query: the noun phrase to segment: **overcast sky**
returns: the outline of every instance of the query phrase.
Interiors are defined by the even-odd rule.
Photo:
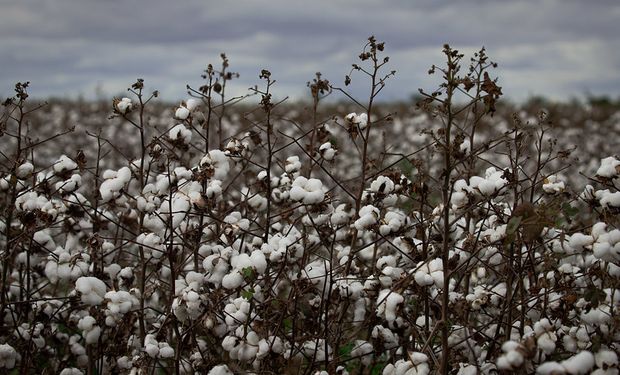
[[[302,97],[307,94],[306,83],[320,70],[329,81],[341,83],[370,34],[386,42],[386,51],[391,57],[390,68],[397,70],[397,75],[384,91],[384,99],[406,99],[420,87],[431,90],[437,82],[425,73],[432,64],[442,62],[441,47],[446,42],[465,52],[470,52],[484,45],[492,59],[499,63],[497,73],[506,96],[519,101],[537,94],[560,100],[592,94],[620,95],[620,0],[464,1],[416,0],[314,0],[310,1],[282,0],[147,0],[0,0],[0,96],[10,95],[15,81],[31,81],[31,93],[36,96],[78,96],[95,97],[97,90],[108,97],[121,92],[139,77],[144,78],[149,88],[159,89],[165,99],[176,101],[185,98],[185,84],[201,86],[200,74],[209,62],[218,63],[220,52],[227,52],[233,69],[242,75],[232,86],[238,94],[260,82],[257,77],[262,68],[268,68],[278,82],[274,92],[282,96]],[[363,87],[355,85],[355,94],[363,97]]]

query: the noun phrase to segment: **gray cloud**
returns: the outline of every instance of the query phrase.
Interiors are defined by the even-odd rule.
[[[370,33],[385,41],[392,68],[399,72],[384,92],[386,99],[403,99],[416,92],[418,87],[432,88],[438,82],[425,74],[429,66],[442,61],[441,46],[446,42],[468,53],[484,45],[492,58],[500,64],[497,72],[507,97],[522,99],[534,94],[564,99],[586,93],[618,95],[620,91],[620,25],[620,2],[609,0],[587,2],[574,0],[510,1],[475,0],[452,2],[437,0],[397,0],[391,1],[349,0],[337,1],[257,0],[219,1],[187,0],[176,2],[165,0],[133,1],[109,0],[0,0],[0,95],[7,96],[16,81],[31,80],[34,96],[93,96],[97,86],[109,95],[121,92],[138,77],[144,77],[149,87],[160,89],[165,99],[178,100],[185,97],[185,84],[200,85],[200,74],[208,62],[219,63],[219,52],[226,52],[231,59],[232,69],[241,73],[241,79],[233,85],[237,94],[258,83],[260,68],[269,68],[279,82],[275,92],[296,97],[305,95],[305,84],[319,70],[331,81],[341,82]],[[354,85],[355,94],[364,96],[363,86]]]

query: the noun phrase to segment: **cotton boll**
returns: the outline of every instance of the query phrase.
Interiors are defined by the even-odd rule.
[[[132,102],[130,98],[124,97],[120,100],[117,100],[114,105],[115,108],[119,113],[124,114],[128,113],[132,108]]]
[[[385,318],[388,323],[392,324],[397,316],[397,310],[399,305],[404,302],[404,297],[401,295],[388,289],[383,289],[379,294],[377,301],[377,316],[381,316]]]
[[[175,357],[174,356],[174,349],[171,347],[166,343],[159,343],[160,346],[159,351],[159,357],[163,359],[167,359]]]
[[[618,356],[615,351],[604,349],[600,349],[595,355],[595,362],[597,367],[601,369],[611,368],[613,367],[615,371],[615,374],[618,374],[618,368],[617,370],[618,362]]]
[[[59,158],[60,159],[54,163],[53,169],[55,174],[59,174],[66,171],[70,171],[76,169],[77,169],[78,165],[71,159],[65,155],[63,155]]]
[[[21,356],[17,352],[11,345],[7,344],[0,344],[0,368],[10,369],[14,368],[17,361],[21,359]]]
[[[536,374],[543,375],[559,375],[564,374],[566,373],[566,369],[560,363],[556,362],[546,362],[542,364],[536,369]]]
[[[33,164],[29,162],[26,162],[22,164],[16,169],[15,174],[19,179],[24,179],[30,176],[33,172],[34,168]]]
[[[190,98],[186,100],[185,107],[190,111],[192,111],[197,108],[202,104],[202,101],[200,99],[194,98]]]
[[[225,365],[219,365],[214,367],[209,371],[207,375],[234,375],[234,373],[229,369],[227,365],[223,364]]]
[[[373,356],[374,348],[372,344],[366,341],[362,340],[355,340],[355,344],[350,353],[352,358],[360,358],[361,365],[368,366],[372,362]]]
[[[346,116],[345,115],[345,120],[349,126],[355,126],[359,127],[360,131],[366,128],[368,124],[368,117],[366,113],[361,113],[363,114],[358,115],[355,113],[351,113]]]
[[[319,147],[319,152],[322,158],[327,161],[332,161],[335,157],[337,153],[337,151],[333,146],[331,142],[326,142]]]
[[[244,280],[243,279],[243,275],[238,271],[236,270],[226,275],[222,278],[222,286],[227,289],[231,290],[232,289],[236,289],[242,285]]]
[[[563,192],[565,189],[565,183],[556,175],[549,175],[544,179],[543,184],[543,189],[546,193],[553,194]]]
[[[360,231],[362,231],[369,228],[377,223],[380,216],[379,213],[380,213],[379,209],[371,205],[367,205],[360,208],[359,213],[359,218],[354,222],[355,227]]]
[[[314,178],[308,179],[302,176],[298,176],[294,181],[292,187],[290,191],[290,198],[295,201],[300,201],[305,204],[316,204],[322,202],[324,198],[324,193],[322,189],[322,181]]]
[[[117,171],[107,170],[103,175],[104,180],[101,184],[99,189],[102,200],[104,203],[119,197],[126,184],[128,184],[131,179],[131,170],[127,167],[123,167]]]
[[[184,106],[181,106],[177,108],[175,112],[175,118],[179,119],[180,120],[185,120],[189,117],[190,113],[190,110]]]
[[[291,156],[286,159],[285,165],[285,169],[286,173],[291,173],[298,172],[301,168],[301,164],[300,160],[298,156]]]
[[[589,373],[595,363],[594,355],[588,351],[583,351],[561,362],[561,365],[565,368],[567,373],[576,375],[585,374]]]
[[[87,345],[89,345],[97,343],[99,339],[101,331],[101,328],[96,324],[96,320],[91,316],[85,316],[79,320],[78,325],[78,329],[82,330],[82,335],[84,338]]]
[[[190,144],[192,137],[192,130],[188,129],[182,124],[178,124],[172,128],[171,128],[168,134],[169,139],[173,141],[179,140],[186,144]]]
[[[75,286],[76,290],[81,293],[81,301],[86,304],[93,306],[101,304],[103,302],[106,291],[106,286],[104,282],[95,277],[81,277],[77,279]]]
[[[370,184],[370,190],[375,193],[384,194],[386,195],[392,193],[394,190],[395,185],[393,181],[389,178],[385,176],[379,176]]]
[[[596,176],[606,178],[616,178],[620,173],[620,160],[618,160],[614,157],[608,157],[601,160],[600,166],[596,172]]]
[[[230,166],[228,158],[225,153],[220,150],[211,150],[201,159],[200,164],[201,168],[205,169],[212,172],[212,177],[219,180],[223,180],[227,177],[229,172]]]

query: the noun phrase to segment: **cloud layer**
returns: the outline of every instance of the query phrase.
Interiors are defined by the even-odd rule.
[[[0,95],[10,95],[14,82],[29,80],[35,96],[96,96],[96,91],[108,96],[121,92],[140,76],[150,87],[159,89],[165,99],[177,100],[185,97],[185,84],[201,85],[200,75],[208,63],[219,64],[219,53],[226,52],[230,59],[232,69],[242,76],[233,86],[238,94],[258,83],[259,70],[267,67],[278,81],[276,92],[297,97],[306,96],[306,84],[318,70],[333,82],[341,82],[370,34],[383,41],[397,75],[384,91],[385,99],[406,99],[420,87],[432,89],[437,82],[425,74],[430,65],[442,63],[441,46],[446,42],[468,54],[484,45],[492,58],[500,64],[497,73],[507,96],[519,100],[535,94],[562,100],[587,93],[617,96],[620,92],[620,3],[615,0],[584,1],[574,0],[508,1],[475,0],[452,2],[432,0],[396,0],[390,1],[344,0],[339,1],[257,0],[220,1],[188,0],[174,2],[167,0],[132,1],[112,0],[0,0]],[[356,95],[364,96],[363,85],[355,85]]]

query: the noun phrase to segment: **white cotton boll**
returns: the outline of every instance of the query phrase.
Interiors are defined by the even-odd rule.
[[[595,242],[592,247],[593,253],[595,257],[604,261],[611,262],[616,262],[620,260],[620,229],[614,229],[612,231],[600,234]]]
[[[577,252],[582,252],[586,246],[589,246],[593,244],[594,240],[593,236],[587,235],[580,233],[575,233],[571,235],[568,241],[569,246]]]
[[[618,160],[614,157],[608,157],[601,160],[601,164],[596,172],[596,176],[607,178],[616,178],[620,173],[620,160]]]
[[[554,352],[556,348],[556,344],[555,343],[557,339],[555,333],[551,332],[546,332],[538,337],[537,342],[538,347],[546,354],[548,355]]]
[[[373,181],[370,186],[370,190],[375,193],[384,194],[389,194],[394,191],[395,186],[393,181],[389,178],[385,176],[379,176]]]
[[[464,139],[459,148],[461,152],[465,155],[467,155],[470,153],[471,149],[471,144],[469,139]]]
[[[300,160],[298,156],[291,156],[286,159],[285,165],[285,169],[286,173],[293,173],[299,171],[301,168],[301,164]]]
[[[322,184],[321,180],[316,179],[312,178],[308,179],[302,176],[298,176],[294,181],[292,187],[290,191],[290,198],[295,201],[300,201],[305,204],[316,204],[322,202],[324,198],[324,193],[322,189]]]
[[[81,370],[71,367],[73,368],[65,368],[61,371],[59,375],[83,375],[83,373]]]
[[[58,174],[65,171],[75,170],[79,166],[74,161],[65,155],[62,155],[59,159],[53,166],[54,173]]]
[[[220,150],[215,149],[208,152],[208,154],[203,157],[200,162],[200,167],[208,169],[213,171],[213,178],[220,180],[224,180],[228,175],[230,167],[229,160],[225,153]]]
[[[346,209],[347,205],[345,204],[341,204],[336,207],[336,208],[330,217],[330,221],[333,225],[337,226],[346,224],[348,222],[349,218],[349,214]]]
[[[10,369],[14,368],[16,363],[21,357],[17,352],[11,345],[7,344],[0,344],[0,368]]]
[[[151,358],[157,358],[157,357],[159,353],[159,347],[156,345],[150,344],[146,344],[144,350]]]
[[[589,373],[595,363],[594,356],[591,352],[587,351],[583,351],[561,362],[562,366],[565,368],[567,373],[572,374],[580,375]]]
[[[267,264],[266,259],[264,253],[260,250],[255,250],[251,253],[250,257],[251,263],[258,273],[259,274],[263,274],[267,268]]]
[[[595,355],[595,362],[597,367],[602,369],[605,368],[616,367],[618,364],[618,355],[614,351],[605,349],[600,349]],[[615,373],[617,374],[618,370],[616,369]]]
[[[379,293],[377,301],[377,315],[385,317],[386,321],[391,324],[393,323],[397,316],[396,310],[397,310],[399,305],[404,302],[404,297],[401,295],[388,289],[384,289]]]
[[[185,120],[189,117],[190,113],[190,110],[184,106],[181,106],[177,108],[175,112],[175,118],[179,119],[180,120]]]
[[[609,208],[616,207],[620,207],[620,191],[612,193],[608,190],[603,190],[600,195],[598,195],[599,202],[601,206]],[[597,192],[598,193],[601,191]]]
[[[190,98],[185,101],[185,107],[190,111],[192,111],[198,107],[202,104],[202,101],[200,99],[194,98]]]
[[[160,343],[159,353],[159,357],[163,359],[173,358],[174,356],[174,349],[171,347],[166,343]]]
[[[345,117],[345,121],[351,126],[357,126],[362,130],[366,128],[368,124],[368,117],[366,113],[361,113],[363,114],[358,115],[355,113],[351,113],[346,116]]]
[[[76,290],[81,293],[81,301],[84,303],[92,306],[101,304],[103,302],[106,291],[106,286],[104,282],[99,279],[95,277],[81,277],[77,279],[75,286]]]
[[[380,217],[380,213],[379,209],[371,205],[367,205],[360,208],[359,213],[359,218],[355,221],[354,225],[360,232],[378,223],[379,217]]]
[[[456,375],[477,375],[478,373],[477,366],[466,363],[459,363],[459,370]]]
[[[549,175],[544,179],[543,184],[543,190],[547,193],[551,194],[563,192],[565,189],[565,183],[556,175]]]
[[[15,172],[16,176],[20,179],[24,179],[30,176],[33,172],[34,168],[33,164],[29,162],[25,162],[18,167]]]
[[[227,365],[223,364],[225,365],[219,365],[214,367],[209,371],[207,375],[234,375],[234,373],[229,369]]]
[[[96,325],[96,320],[91,316],[85,316],[79,320],[78,325],[78,329],[83,330],[82,335],[84,338],[87,345],[94,344],[98,342],[101,331],[100,327]]]
[[[248,205],[258,212],[263,211],[266,209],[268,202],[267,198],[259,194],[256,194],[252,196],[247,200]]]
[[[119,113],[124,114],[131,110],[132,106],[132,102],[130,98],[124,97],[114,105]]]
[[[326,142],[319,147],[319,152],[322,158],[327,161],[332,161],[336,155],[337,151],[332,145],[331,142]]]
[[[222,286],[227,289],[232,290],[230,289],[235,289],[239,287],[243,284],[243,276],[239,271],[235,270],[234,271],[226,275],[222,278]]]
[[[355,344],[350,353],[351,357],[355,358],[359,358],[361,362],[364,366],[368,366],[372,362],[373,356],[374,348],[372,344],[366,341],[362,340],[355,340]]]
[[[542,364],[536,369],[536,374],[543,375],[559,375],[564,374],[566,373],[566,369],[560,363],[556,362],[546,362]]]
[[[100,186],[99,190],[101,196],[104,203],[119,197],[126,184],[131,180],[131,171],[128,167],[124,167],[116,171],[109,171],[104,172],[103,176],[104,180]]]
[[[169,130],[168,135],[169,139],[173,141],[178,140],[182,140],[183,144],[188,144],[191,142],[192,136],[192,132],[191,130],[186,128],[183,124],[178,124]]]

